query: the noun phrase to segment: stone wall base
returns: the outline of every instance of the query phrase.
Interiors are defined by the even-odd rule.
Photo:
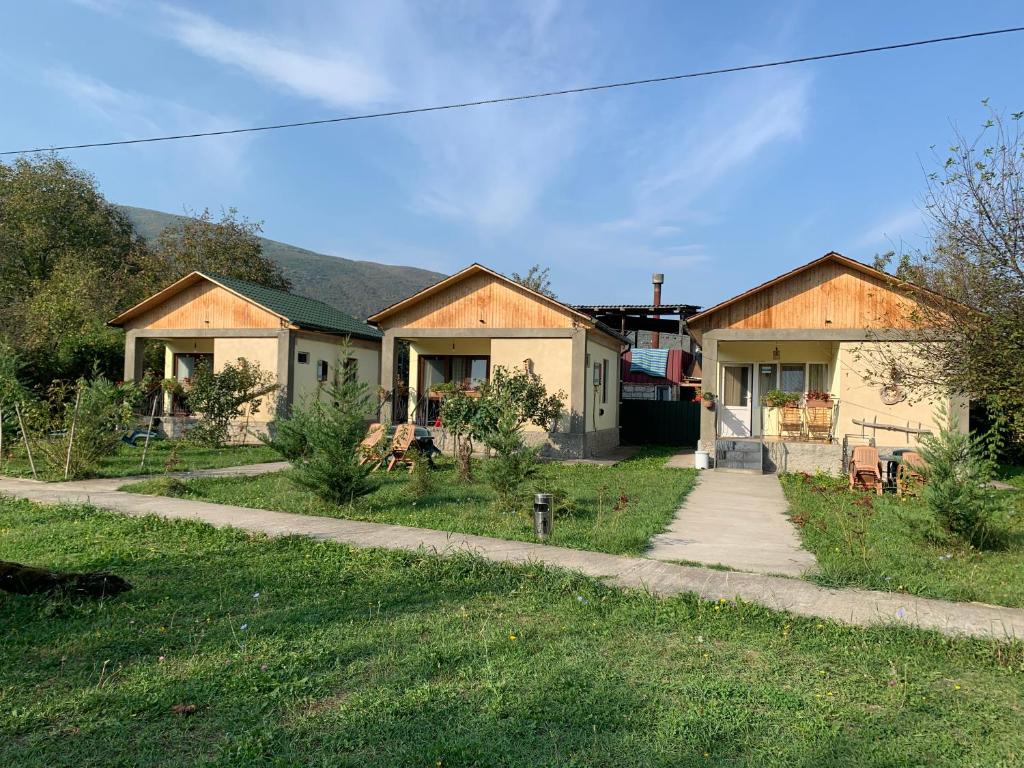
[[[257,445],[261,442],[258,435],[267,434],[269,422],[251,420],[248,424],[248,431],[244,421],[232,424],[229,430],[228,444],[235,445],[241,444],[248,445]],[[197,423],[198,419],[194,417],[172,416],[170,417],[159,417],[159,425],[156,431],[168,439],[181,439],[185,437],[188,430]],[[140,425],[144,426],[149,421],[144,419]]]
[[[785,473],[806,472],[812,474],[820,472],[833,475],[843,474],[842,447],[838,444],[830,444],[802,442],[767,441],[764,445],[764,470],[769,473]]]

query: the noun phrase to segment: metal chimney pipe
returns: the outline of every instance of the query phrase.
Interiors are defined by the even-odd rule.
[[[661,290],[664,279],[663,273],[654,273],[652,277],[653,289],[653,305],[656,307],[661,305]],[[651,343],[651,347],[655,349],[660,348],[660,332],[656,330],[652,332]],[[654,319],[660,319],[660,315],[654,315]]]

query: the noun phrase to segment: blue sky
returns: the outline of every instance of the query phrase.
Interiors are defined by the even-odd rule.
[[[267,237],[338,255],[452,272],[476,260],[508,274],[538,262],[551,268],[555,291],[567,301],[649,301],[651,272],[666,273],[665,299],[708,305],[834,249],[866,262],[881,250],[919,246],[925,233],[919,205],[933,146],[948,146],[955,126],[972,135],[986,117],[981,98],[1006,111],[1024,109],[1020,87],[1023,34],[734,75],[451,112],[241,136],[67,153],[94,174],[111,201],[169,211],[233,206],[264,225]],[[39,0],[7,6],[0,55],[0,150],[263,124],[472,99],[704,69],[1022,24],[1024,11],[1019,2],[580,3],[560,0],[515,3],[467,2],[130,2],[126,0]]]

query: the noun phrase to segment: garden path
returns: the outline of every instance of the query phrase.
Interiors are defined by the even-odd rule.
[[[715,471],[701,471],[696,486],[687,496],[666,531],[653,537],[646,555],[657,560],[694,562],[712,565],[722,565],[738,570],[797,577],[816,566],[813,554],[802,548],[798,534],[786,513],[788,506],[777,476]]]
[[[799,615],[830,619],[858,625],[905,624],[950,634],[1000,638],[1024,638],[1024,610],[973,603],[958,603],[899,594],[850,589],[830,589],[797,579],[686,566],[644,558],[614,555],[537,544],[408,527],[302,515],[82,487],[80,483],[46,483],[21,479],[1,478],[0,493],[44,503],[88,503],[130,515],[199,520],[215,526],[228,526],[272,536],[301,535],[357,546],[417,551],[423,549],[444,555],[467,551],[496,562],[536,563],[579,571],[621,587],[645,589],[658,596],[690,592],[710,600],[743,600]]]

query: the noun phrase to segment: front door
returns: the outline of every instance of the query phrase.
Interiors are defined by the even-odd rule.
[[[719,432],[722,437],[750,437],[752,420],[752,365],[725,364],[723,368],[722,396],[720,402],[720,427]]]

